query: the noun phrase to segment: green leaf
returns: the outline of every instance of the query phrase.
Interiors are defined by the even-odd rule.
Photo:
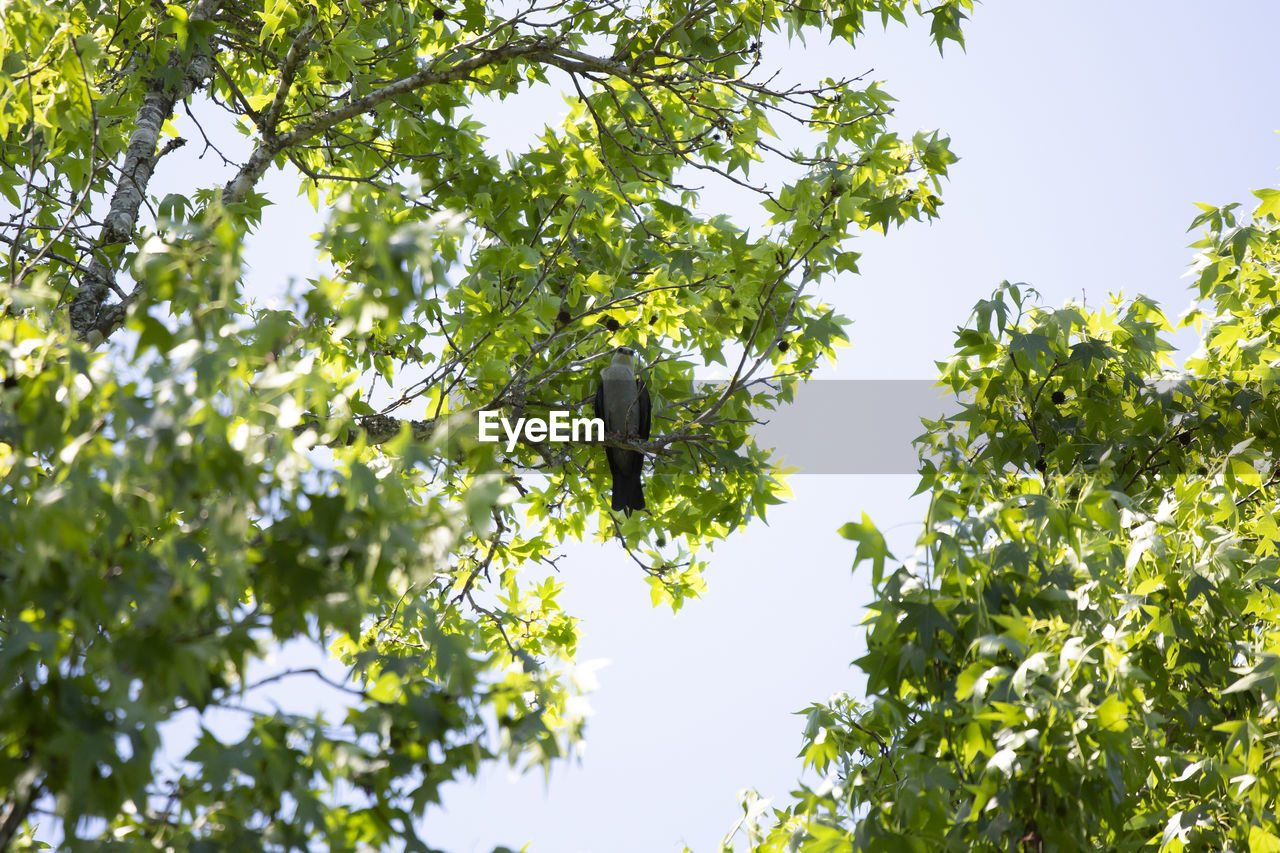
[[[1261,202],[1253,212],[1253,218],[1258,219],[1269,217],[1280,219],[1280,190],[1269,188],[1253,191],[1253,193]]]
[[[864,512],[860,523],[848,522],[837,531],[842,537],[857,542],[858,546],[854,560],[854,568],[867,560],[872,561],[872,587],[877,587],[882,583],[885,560],[892,559],[884,539],[867,514]]]

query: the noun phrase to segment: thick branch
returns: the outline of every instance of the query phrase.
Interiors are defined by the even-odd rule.
[[[78,335],[95,343],[94,336],[106,337],[123,319],[126,302],[118,303],[104,312],[104,305],[115,282],[114,262],[104,250],[130,241],[136,229],[141,205],[158,159],[157,146],[163,124],[173,114],[176,103],[185,98],[213,74],[211,55],[207,47],[196,50],[185,66],[178,50],[173,51],[165,71],[181,71],[175,83],[166,85],[165,80],[171,76],[162,72],[154,78],[138,112],[118,180],[89,269],[70,305],[69,312],[72,328]],[[208,21],[217,11],[223,0],[200,0],[190,14],[191,21]]]
[[[403,420],[385,415],[371,415],[356,419],[361,431],[352,429],[328,442],[330,446],[348,446],[354,444],[363,432],[365,442],[370,446],[386,443],[399,435],[402,424],[408,424],[413,441],[425,442],[431,439],[439,419],[423,420]],[[294,428],[294,432],[299,435],[311,429],[321,434],[325,430],[319,419],[309,418]]]

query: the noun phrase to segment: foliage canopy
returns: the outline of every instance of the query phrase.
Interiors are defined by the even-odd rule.
[[[1165,336],[1174,327],[1154,304],[1142,297],[1094,310],[1077,303],[1053,311],[1038,306],[1026,286],[1005,284],[958,330],[956,355],[942,366],[941,381],[957,393],[962,411],[932,424],[919,440],[923,463],[920,488],[931,500],[915,558],[890,569],[884,540],[866,517],[843,530],[871,563],[875,597],[868,616],[866,704],[841,694],[808,709],[803,761],[826,776],[825,785],[803,788],[792,805],[772,812],[750,797],[744,831],[759,851],[995,849],[1012,850],[1280,850],[1277,759],[1280,687],[1279,387],[1280,190],[1262,190],[1251,220],[1240,221],[1234,208],[1202,206],[1195,307],[1181,321],[1198,329],[1203,345],[1180,372],[1171,370]]]
[[[565,538],[614,538],[649,576],[656,604],[697,594],[704,549],[781,497],[767,454],[746,442],[745,407],[778,400],[842,338],[843,321],[810,293],[817,280],[856,266],[848,237],[936,213],[938,181],[953,158],[936,134],[902,139],[888,129],[891,98],[877,85],[846,78],[789,83],[768,75],[769,53],[806,34],[854,42],[868,20],[929,16],[937,44],[954,38],[971,0],[848,2],[813,7],[761,0],[627,3],[560,0],[537,4],[204,0],[156,4],[14,2],[0,9],[0,492],[5,497],[0,535],[0,848],[31,843],[30,822],[54,817],[68,837],[120,849],[202,849],[215,845],[426,848],[413,823],[446,780],[498,755],[542,765],[563,754],[582,729],[572,670],[578,625],[559,605],[554,553]],[[474,411],[533,412],[580,408],[608,349],[623,342],[641,348],[657,395],[649,488],[650,515],[615,519],[602,504],[598,448],[527,443],[508,454],[474,439]],[[330,214],[316,247],[332,266],[283,307],[256,307],[247,288],[242,246],[269,202],[257,187],[266,171],[292,164],[310,201]],[[332,647],[351,669],[344,720],[274,713],[257,703],[248,668],[274,644],[299,638]],[[566,86],[572,108],[526,151],[495,157],[469,110],[479,97],[513,98],[539,84]],[[767,209],[771,224],[756,234],[698,210],[697,180],[730,186]],[[229,123],[243,134],[242,151],[213,152],[205,168],[166,172],[166,159],[210,122]],[[175,770],[158,765],[159,726],[182,715],[197,715],[199,740]],[[208,709],[235,709],[245,720],[241,739],[229,741],[203,725]],[[693,386],[694,366],[730,365],[732,381],[711,390]],[[319,677],[302,670],[272,674],[274,680]]]

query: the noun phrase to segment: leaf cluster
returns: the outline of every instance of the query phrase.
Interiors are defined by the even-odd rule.
[[[768,813],[757,805],[747,829],[755,850],[1263,850],[1280,849],[1277,760],[1280,528],[1276,525],[1280,392],[1274,381],[1280,231],[1267,192],[1250,223],[1238,223],[1231,208],[1207,208],[1196,224],[1210,226],[1199,247],[1198,304],[1182,322],[1199,326],[1204,346],[1181,373],[1167,369],[1169,323],[1149,299],[1117,300],[1103,309],[1038,307],[1025,287],[1005,283],[958,332],[956,355],[941,366],[941,380],[958,394],[960,413],[931,423],[918,441],[929,508],[915,557],[890,569],[885,542],[867,518],[843,530],[872,564],[875,598],[868,611],[866,703],[842,694],[808,708],[803,762],[826,778],[822,786],[801,788],[793,805]]]

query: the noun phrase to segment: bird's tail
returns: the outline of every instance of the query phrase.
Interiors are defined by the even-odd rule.
[[[629,517],[634,510],[645,510],[645,500],[640,476],[638,472],[632,476],[615,476],[612,491],[612,510],[622,510]]]

